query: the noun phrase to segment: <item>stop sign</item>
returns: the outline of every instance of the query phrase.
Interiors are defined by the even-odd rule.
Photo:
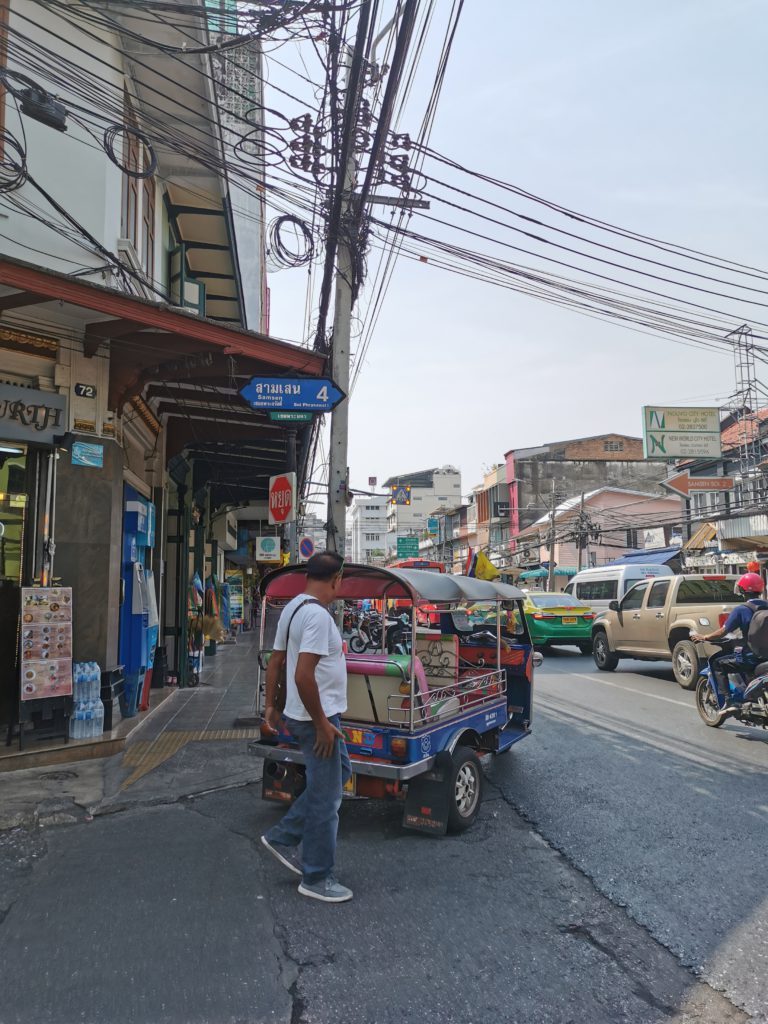
[[[269,486],[268,509],[269,521],[272,525],[292,522],[295,518],[295,494],[296,478],[294,473],[286,473],[270,478]]]

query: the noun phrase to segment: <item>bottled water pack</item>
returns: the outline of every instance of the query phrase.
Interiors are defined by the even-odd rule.
[[[69,727],[70,737],[76,739],[97,738],[104,730],[104,707],[100,698],[101,670],[96,662],[75,662],[73,666],[73,704]]]

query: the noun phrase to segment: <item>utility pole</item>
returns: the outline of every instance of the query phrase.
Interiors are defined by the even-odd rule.
[[[298,508],[294,508],[293,512],[294,516],[293,520],[288,524],[288,536],[289,558],[291,564],[295,564],[298,560]],[[290,473],[296,473],[297,469],[297,434],[296,430],[289,430],[287,437],[287,471]]]
[[[548,543],[549,551],[548,580],[547,590],[552,593],[554,589],[555,562],[554,559],[554,553],[556,533],[555,528],[556,502],[556,490],[555,479],[552,480],[551,507],[551,517]]]
[[[582,491],[580,501],[579,521],[578,534],[578,552],[577,561],[578,571],[581,571],[583,562],[583,552],[586,545],[586,541],[588,534],[585,528],[585,495]]]
[[[336,238],[329,238],[329,245],[337,249],[332,342],[331,373],[335,384],[348,395],[350,376],[350,330],[357,278],[356,250],[367,205],[371,202],[385,202],[392,205],[426,207],[428,203],[396,197],[387,198],[370,195],[377,167],[384,157],[397,88],[415,21],[419,0],[405,0],[400,28],[361,194],[355,195],[358,163],[354,145],[363,86],[366,38],[371,12],[371,2],[361,3],[356,43],[346,81],[347,99],[340,207]],[[327,549],[345,555],[347,501],[349,489],[348,452],[348,397],[338,404],[332,413],[329,454]],[[374,45],[378,45],[383,33],[379,33]]]

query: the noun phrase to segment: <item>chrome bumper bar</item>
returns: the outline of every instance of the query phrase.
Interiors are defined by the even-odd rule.
[[[405,781],[431,770],[435,761],[434,755],[415,762],[401,765],[371,761],[350,756],[352,770],[355,774],[401,781]],[[249,753],[254,756],[285,763],[305,764],[305,757],[301,750],[255,741],[251,741],[248,745]]]

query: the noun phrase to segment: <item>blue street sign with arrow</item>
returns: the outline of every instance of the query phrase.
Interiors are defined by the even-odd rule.
[[[320,412],[329,412],[347,396],[329,378],[269,378],[253,377],[239,392],[245,401],[254,409],[290,410]]]

